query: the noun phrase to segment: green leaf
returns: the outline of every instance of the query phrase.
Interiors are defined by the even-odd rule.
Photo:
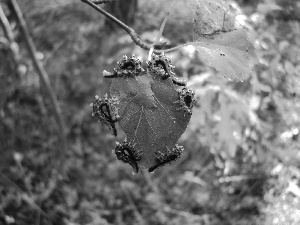
[[[204,35],[210,35],[220,31],[226,32],[231,31],[235,29],[235,20],[230,10],[228,5],[222,0],[187,0],[188,5],[191,10],[193,14],[194,41],[196,40]]]
[[[257,59],[255,49],[248,33],[243,29],[238,27],[237,23],[235,20],[235,16],[230,10],[229,6],[222,0],[187,0],[192,11],[194,19],[194,42],[191,43],[200,54],[201,58],[218,71],[226,78],[236,80],[244,80],[248,77],[252,70],[253,65],[257,63]]]
[[[113,79],[110,91],[111,95],[116,95],[121,102],[126,101],[133,102],[139,107],[143,107],[146,109],[157,108],[156,103],[153,96],[154,94],[151,88],[151,84],[154,83],[152,77],[146,74],[145,75],[136,77],[120,78]]]
[[[196,49],[200,54],[203,59],[211,66],[217,70],[225,77],[230,79],[239,80],[243,80],[247,78],[251,72],[254,65],[257,61],[256,56],[255,49],[252,43],[248,38],[246,31],[241,28],[239,29],[225,33],[221,33],[214,35],[212,39],[200,38],[196,41],[191,43]]]
[[[126,134],[128,142],[134,144],[136,149],[142,151],[143,156],[141,161],[137,163],[144,168],[149,168],[156,165],[157,163],[155,156],[155,152],[159,151],[163,153],[167,153],[167,148],[172,149],[181,135],[185,131],[191,115],[185,113],[183,110],[176,110],[181,107],[173,102],[178,101],[178,97],[177,86],[173,84],[170,78],[163,80],[159,77],[154,78],[148,74],[144,74],[136,77],[120,78],[114,79],[111,86],[110,93],[112,95],[116,95],[120,99],[119,110],[120,117],[119,122],[120,126]]]

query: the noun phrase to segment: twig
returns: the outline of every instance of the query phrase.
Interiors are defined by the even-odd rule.
[[[4,13],[3,9],[2,8],[0,4],[0,23],[3,30],[5,36],[8,40],[10,43],[14,42],[13,33],[11,27],[7,18]]]
[[[50,98],[51,103],[53,108],[55,118],[57,123],[58,123],[63,152],[66,152],[67,149],[66,130],[61,111],[59,104],[54,91],[52,87],[47,73],[41,61],[37,58],[36,53],[37,53],[36,48],[31,37],[25,21],[21,11],[16,0],[11,0],[12,9],[13,9],[16,16],[17,20],[20,25],[27,47],[28,51],[33,62],[33,64],[41,80],[44,87],[45,87],[46,91]]]
[[[8,187],[16,189],[16,190],[22,194],[21,196],[24,201],[26,202],[33,208],[39,212],[45,217],[49,219],[49,217],[34,201],[31,197],[15,184],[12,180],[2,173],[0,171],[0,182],[3,181],[4,181],[4,185],[7,185]]]
[[[83,2],[89,5],[108,18],[118,25],[127,32],[135,44],[146,50],[150,50],[152,46],[151,44],[148,44],[140,39],[139,35],[135,32],[135,30],[128,26],[106,11],[104,10],[94,3],[94,1],[90,0],[80,0]],[[154,53],[171,52],[176,50],[182,47],[189,45],[191,43],[187,43],[169,49],[161,50],[154,50]]]
[[[148,185],[152,190],[155,193],[159,195],[160,195],[160,192],[158,187],[156,183],[154,182],[153,181],[148,171],[147,172],[144,170],[142,170],[142,173]]]
[[[139,212],[129,192],[126,187],[122,187],[122,184],[121,186],[122,190],[133,211],[134,211],[134,213],[138,221],[138,224],[142,225],[146,225],[146,224],[142,216]]]
[[[115,212],[116,216],[116,224],[119,225],[124,225],[123,220],[122,211],[120,210],[116,210],[116,214]]]
[[[152,54],[154,50],[155,46],[159,44],[163,31],[171,11],[173,10],[177,2],[177,0],[175,0],[172,7],[171,6],[171,10],[168,11],[167,14],[164,19],[162,23],[157,36],[156,39],[153,44],[152,44],[150,49],[149,52],[148,60],[150,61],[152,56]]]
[[[90,0],[95,4],[101,4],[112,3],[116,1],[114,0]]]
[[[245,180],[253,180],[264,179],[268,178],[266,176],[252,175],[238,175],[234,176],[228,176],[219,178],[219,183],[237,182],[239,182]]]
[[[189,212],[176,209],[168,207],[169,206],[166,206],[163,208],[164,212],[169,213],[170,213],[183,217],[187,218],[187,219],[192,221],[193,220],[201,220],[204,218],[198,215],[193,214]]]
[[[194,183],[199,185],[203,187],[207,187],[208,186],[207,183],[198,176],[194,176],[191,171],[190,173],[186,173],[182,178],[182,179],[191,183]]]
[[[46,57],[45,56],[44,63],[46,66],[47,64],[47,63],[49,60],[50,59],[54,56],[57,52],[67,41],[68,40],[63,40],[65,41],[62,41],[54,46],[53,50],[51,51],[51,55],[50,55]]]
[[[12,29],[6,16],[0,4],[0,24],[3,30],[5,38],[7,39],[7,46],[9,49],[11,53],[11,57],[13,62],[16,69],[15,72],[16,70],[17,75],[20,75],[19,66],[19,55],[18,46],[16,42],[14,41],[14,37]]]

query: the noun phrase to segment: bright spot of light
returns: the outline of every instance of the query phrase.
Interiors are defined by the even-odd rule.
[[[5,220],[7,224],[10,224],[15,223],[15,219],[14,218],[7,215],[5,215]]]
[[[243,26],[247,26],[247,22],[245,21],[247,21],[247,17],[246,16],[241,14],[242,15],[237,15],[235,18],[237,23]]]
[[[253,22],[257,22],[260,18],[260,14],[256,13],[252,14],[250,18]]]
[[[237,131],[233,131],[233,135],[235,138],[235,139],[240,141],[242,138],[239,132]]]
[[[284,132],[280,135],[281,139],[286,140],[292,138],[293,136],[298,134],[299,133],[299,129],[298,128],[294,128],[294,129],[287,131]]]
[[[258,109],[258,108],[260,104],[259,97],[255,96],[253,96],[250,100],[250,107],[253,109]]]
[[[283,168],[282,164],[278,164],[277,166],[273,168],[271,174],[273,175],[277,175],[281,172]]]
[[[192,57],[195,51],[196,50],[194,46],[190,45],[187,45],[187,46],[183,48],[185,52],[190,56],[188,57]]]

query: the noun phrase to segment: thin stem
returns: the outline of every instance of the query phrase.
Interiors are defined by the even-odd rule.
[[[14,37],[12,29],[8,20],[0,4],[0,24],[3,30],[4,35],[7,40],[7,47],[10,49],[11,53],[11,57],[15,67],[15,70],[18,76],[20,76],[19,63],[19,53],[18,48],[14,47],[17,46],[18,46],[14,39]]]
[[[106,11],[104,10],[94,3],[94,1],[88,0],[80,0],[83,2],[89,5],[93,8],[95,9],[102,14],[114,22],[122,28],[128,33],[130,33],[132,30],[132,28],[131,28],[115,17]]]
[[[89,5],[118,25],[128,33],[135,44],[146,50],[150,50],[152,46],[151,44],[148,44],[140,39],[139,35],[135,32],[135,30],[128,26],[106,11],[104,10],[94,3],[94,1],[90,0],[80,0],[83,2]],[[189,45],[189,43],[187,43],[169,49],[161,50],[154,50],[154,53],[171,52],[176,50],[182,47]]]
[[[67,148],[66,133],[66,128],[64,122],[59,104],[54,91],[52,87],[50,82],[49,77],[42,63],[37,57],[37,51],[28,29],[22,13],[20,9],[16,0],[11,0],[11,5],[21,29],[26,45],[34,66],[39,76],[46,91],[50,98],[51,103],[53,108],[54,115],[57,123],[58,123],[62,145],[63,151],[59,150],[59,152],[66,152]]]
[[[7,38],[10,43],[14,42],[13,33],[11,27],[7,18],[4,13],[4,12],[0,4],[0,24],[3,30],[5,37]]]
[[[144,220],[142,216],[138,210],[138,209],[135,203],[134,202],[134,201],[130,194],[129,190],[127,190],[127,188],[122,186],[122,185],[121,183],[121,187],[124,194],[135,215],[138,221],[138,224],[142,225],[146,225],[147,224]]]
[[[17,184],[4,174],[1,171],[0,174],[0,180],[5,182],[1,182],[1,184],[5,184],[6,185],[10,188],[14,188],[15,189],[21,193],[23,194],[21,196],[24,201],[33,208],[42,214],[44,217],[49,218],[49,217],[34,201],[31,197],[20,188]]]
[[[151,46],[150,51],[149,49],[149,54],[148,59],[150,62],[152,54],[154,50],[155,46],[156,45],[158,44],[160,40],[165,26],[171,11],[173,10],[177,2],[177,0],[175,0],[172,7],[171,6],[171,10],[168,11],[167,14],[164,19],[162,23],[159,31],[155,41],[154,42]]]
[[[95,4],[102,4],[111,3],[115,2],[115,0],[93,0],[91,1]]]

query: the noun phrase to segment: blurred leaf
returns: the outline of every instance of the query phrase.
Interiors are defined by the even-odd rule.
[[[219,98],[220,106],[220,114],[221,118],[219,123],[215,126],[214,131],[218,132],[218,143],[220,144],[224,144],[224,142],[227,146],[227,151],[225,151],[229,157],[234,157],[236,152],[236,148],[238,143],[234,135],[233,134],[234,130],[232,124],[231,114],[233,113],[228,106],[228,103],[223,95],[222,94]]]
[[[252,43],[248,38],[246,31],[243,29],[239,29],[226,33],[220,33],[215,35],[210,39],[203,37],[192,43],[191,43],[201,55],[201,56],[208,64],[216,69],[225,77],[230,79],[239,80],[245,80],[251,72],[253,66],[256,62],[256,56],[255,49]]]
[[[286,71],[289,76],[293,76],[295,72],[296,75],[296,71],[295,68],[291,62],[287,61],[284,62],[284,67]]]
[[[222,0],[187,0],[189,6],[193,14],[194,32],[194,40],[196,40],[204,35],[210,35],[219,31],[227,32],[235,29],[235,20],[232,15],[227,4]]]
[[[297,182],[289,181],[289,185],[286,191],[292,193],[299,198],[300,198],[300,188],[297,184]]]
[[[247,78],[257,60],[254,46],[250,40],[249,35],[244,29],[236,27],[238,23],[235,20],[235,16],[231,13],[228,5],[222,0],[213,1],[211,0],[188,0],[189,5],[193,13],[194,21],[194,42],[190,44],[193,45],[200,54],[203,59],[211,66],[218,70],[222,75],[229,79],[242,80]]]
[[[275,10],[282,10],[282,8],[278,5],[277,5],[275,1],[271,0],[272,1],[265,1],[264,3],[260,3],[257,8],[257,11],[262,14],[266,14]]]

